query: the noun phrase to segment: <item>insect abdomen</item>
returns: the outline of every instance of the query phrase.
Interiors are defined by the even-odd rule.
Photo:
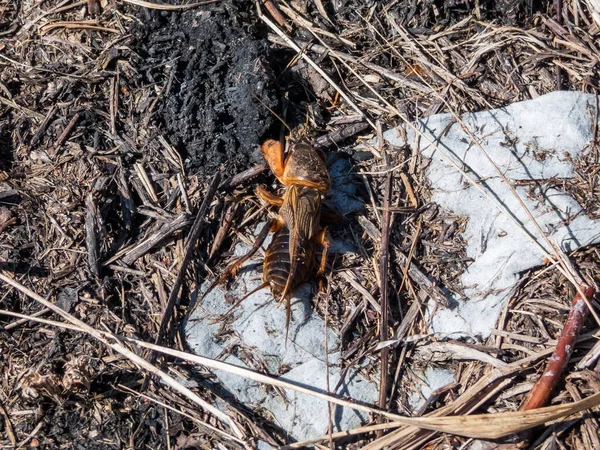
[[[272,242],[268,247],[265,253],[263,268],[263,281],[268,282],[272,293],[274,297],[278,297],[282,295],[284,289],[290,273],[290,257],[289,246],[290,234],[288,229],[284,227],[274,234]],[[295,274],[292,274],[292,281],[290,287],[290,294],[295,289],[308,280],[314,267],[315,254],[314,253],[314,243],[310,241],[306,241],[301,246],[301,251],[299,255]]]

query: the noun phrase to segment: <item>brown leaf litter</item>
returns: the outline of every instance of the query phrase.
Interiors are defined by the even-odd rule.
[[[441,112],[463,113],[498,107],[563,88],[597,94],[600,24],[589,0],[560,1],[561,15],[556,17],[552,2],[266,1],[262,11],[301,51],[301,56],[259,18],[252,2],[226,0],[169,9],[146,2],[0,1],[0,268],[4,279],[0,310],[22,316],[1,315],[0,445],[81,448],[252,448],[261,440],[274,446],[289,444],[278,424],[256,405],[239,404],[215,382],[216,362],[150,351],[149,343],[185,352],[179,329],[196,286],[222,272],[237,240],[253,240],[252,231],[266,212],[254,195],[254,184],[273,182],[254,150],[265,139],[283,134],[269,107],[293,127],[304,126],[309,139],[353,163],[358,196],[366,207],[330,230],[335,237],[352,242],[358,253],[329,257],[328,291],[315,297],[315,313],[325,316],[342,337],[345,368],[361,363],[363,375],[384,385],[379,402],[388,419],[370,408],[372,422],[343,436],[324,436],[321,446],[381,448],[513,448],[518,443],[537,448],[598,448],[598,407],[559,419],[600,393],[598,324],[588,318],[548,408],[525,415],[517,411],[554,349],[577,291],[555,267],[549,265],[526,274],[487,342],[436,342],[427,332],[423,304],[432,296],[445,308],[444,287],[456,293],[458,278],[469,264],[460,235],[465,221],[430,204],[421,159],[407,149],[378,146],[356,153],[351,144],[368,141],[400,122],[400,115],[412,120]],[[591,217],[599,216],[600,155],[596,144],[572,181],[555,186],[569,191]],[[408,405],[421,369],[432,366],[454,368],[457,382],[434,391],[415,414]],[[593,287],[600,276],[598,247],[590,247],[567,256],[583,280]],[[392,337],[402,344],[380,349],[380,342]],[[524,435],[512,434],[539,423],[547,424]]]

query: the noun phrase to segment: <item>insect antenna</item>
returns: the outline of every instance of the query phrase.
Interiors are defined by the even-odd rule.
[[[252,94],[254,98],[260,102],[263,106],[287,128],[290,133],[291,134],[292,134],[292,130],[282,118],[276,113],[267,105],[257,96],[254,94]]]

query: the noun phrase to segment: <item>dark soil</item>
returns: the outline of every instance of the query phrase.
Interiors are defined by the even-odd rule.
[[[12,164],[13,159],[12,150],[12,143],[11,141],[8,127],[4,128],[0,125],[0,170],[9,170]]]
[[[181,13],[142,12],[142,24],[135,29],[134,51],[142,57],[144,65],[143,75],[150,81],[164,77],[164,64],[172,66],[156,119],[168,139],[186,159],[186,164],[201,175],[212,175],[218,167],[224,164],[229,169],[242,170],[248,166],[252,154],[266,133],[274,125],[274,115],[266,108],[276,109],[278,102],[273,78],[269,74],[270,50],[266,40],[258,36],[255,16],[250,24],[248,7],[251,2],[224,2],[211,10],[191,10]]]
[[[444,27],[452,25],[473,14],[482,20],[494,22],[509,26],[526,26],[531,24],[534,14],[539,12],[551,14],[552,2],[540,0],[480,0],[478,9],[475,0],[431,0],[422,2],[410,1],[401,1],[394,4],[389,11],[401,25],[405,27],[413,34],[432,34]],[[342,5],[338,11],[338,18],[352,19],[357,10],[355,2],[351,0],[341,1]]]

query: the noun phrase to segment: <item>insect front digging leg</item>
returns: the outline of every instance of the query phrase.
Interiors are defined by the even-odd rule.
[[[283,198],[277,196],[268,191],[260,186],[256,188],[256,192],[259,197],[270,205],[275,206],[281,207],[283,203]]]

